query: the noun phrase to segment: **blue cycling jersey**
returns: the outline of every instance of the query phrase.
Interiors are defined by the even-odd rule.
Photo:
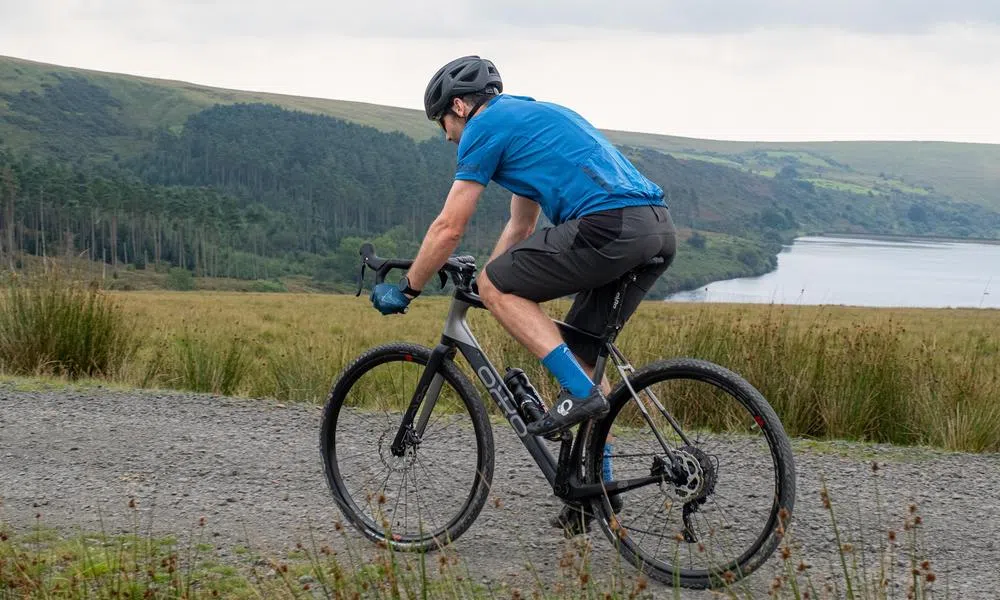
[[[536,201],[548,219],[555,225],[598,211],[631,206],[664,204],[662,189],[646,178],[595,128],[581,116],[565,107],[520,96],[501,95],[491,101],[467,123],[458,147],[458,163],[455,180],[475,181],[486,186],[491,179],[512,192]]]

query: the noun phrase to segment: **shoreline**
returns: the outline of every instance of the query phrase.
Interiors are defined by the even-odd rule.
[[[936,241],[941,242],[1000,245],[1000,239],[992,238],[962,238],[942,236],[923,236],[895,234],[842,233],[835,232],[820,232],[816,233],[809,233],[798,236],[795,239],[803,237],[825,237],[847,239],[866,239],[900,241]]]

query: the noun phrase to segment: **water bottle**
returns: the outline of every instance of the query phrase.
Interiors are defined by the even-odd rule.
[[[528,379],[524,371],[518,368],[507,368],[504,378],[504,382],[508,389],[512,392],[517,410],[527,424],[540,419],[546,411],[546,407],[541,401],[537,392]]]

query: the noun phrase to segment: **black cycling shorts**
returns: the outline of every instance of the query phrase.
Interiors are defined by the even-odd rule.
[[[564,319],[569,325],[602,336],[608,325],[620,278],[636,267],[645,264],[656,256],[665,260],[655,268],[645,270],[623,299],[623,319],[630,317],[653,284],[672,262],[676,249],[676,232],[667,208],[663,205],[627,207],[598,212],[553,227],[542,229],[515,245],[486,265],[487,276],[498,290],[540,303],[576,293],[573,305]],[[585,362],[593,366],[601,345],[586,336],[564,332],[565,341],[572,351]]]

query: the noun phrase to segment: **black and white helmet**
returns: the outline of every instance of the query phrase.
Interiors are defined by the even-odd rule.
[[[447,109],[454,97],[480,92],[499,94],[503,89],[502,81],[497,69],[491,61],[472,55],[453,60],[437,71],[426,88],[424,101],[427,118],[433,120],[438,120]]]

